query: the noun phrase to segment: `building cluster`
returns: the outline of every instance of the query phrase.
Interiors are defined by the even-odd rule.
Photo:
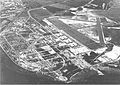
[[[81,72],[83,70],[82,69],[91,67],[91,60],[100,54],[98,54],[92,51],[82,44],[78,42],[66,33],[64,31],[60,30],[54,25],[46,19],[42,20],[48,25],[43,26],[43,25],[37,22],[33,19],[31,18],[27,19],[26,17],[19,17],[18,19],[13,22],[13,25],[3,31],[0,36],[0,45],[13,62],[23,68],[29,71],[36,72],[40,72],[45,75],[47,75],[57,80],[61,81],[70,82],[72,77],[74,77],[74,75]],[[107,59],[109,58],[104,56],[98,59],[101,61],[105,60],[105,58]],[[100,74],[102,74],[99,70],[92,68]]]
[[[70,78],[76,73],[80,71],[86,67],[88,67],[91,65],[83,59],[82,53],[86,52],[87,50],[88,52],[90,51],[88,48],[81,44],[77,42],[72,38],[64,32],[60,30],[52,24],[49,24],[45,26],[43,26],[40,24],[39,24],[31,18],[27,20],[25,17],[19,17],[19,19],[15,20],[10,28],[5,30],[1,33],[1,40],[0,44],[3,49],[6,53],[16,64],[29,71],[40,72],[41,72],[46,75],[48,75],[52,77],[55,77],[55,79],[63,81],[69,81]]]
[[[4,18],[13,17],[15,16],[22,11],[24,7],[21,0],[3,0],[2,2],[1,0],[0,6],[1,4],[0,17],[0,18]]]

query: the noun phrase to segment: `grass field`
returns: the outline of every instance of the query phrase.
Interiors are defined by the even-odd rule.
[[[83,6],[89,2],[90,1],[92,0],[69,0],[65,2],[60,3],[63,4],[73,7],[76,7]]]
[[[60,2],[66,1],[64,0],[22,0],[23,4],[24,4],[28,5],[26,6],[32,9],[35,8],[39,8],[39,7],[53,4]]]
[[[50,6],[46,6],[45,8],[52,13],[56,13],[62,11],[64,11],[64,9],[62,9]]]
[[[39,22],[41,22],[41,20],[48,17],[52,15],[48,10],[40,8],[40,9],[31,10],[29,13],[30,13],[31,17],[32,17]]]
[[[65,5],[63,4],[58,3],[50,5],[51,6],[62,9],[70,9],[72,7],[70,6]]]

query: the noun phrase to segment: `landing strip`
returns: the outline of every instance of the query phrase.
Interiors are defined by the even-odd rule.
[[[37,9],[33,9],[29,11],[29,13],[31,16],[33,18],[40,23],[41,23],[42,19],[46,18],[48,18],[48,20],[55,25],[58,29],[62,30],[75,39],[84,45],[93,50],[95,50],[102,47],[99,43],[97,43],[91,39],[87,37],[83,34],[75,30],[66,24],[61,21],[57,19],[49,18],[48,17],[52,16],[52,14],[50,12],[43,8],[39,8]]]
[[[75,30],[67,25],[61,21],[57,19],[48,19],[49,21],[55,25],[58,29],[62,30],[78,41],[83,44],[89,48],[93,50],[95,50],[102,47],[99,43],[97,43],[91,39],[87,37],[81,33]]]

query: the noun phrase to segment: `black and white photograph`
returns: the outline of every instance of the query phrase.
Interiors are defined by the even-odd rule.
[[[94,84],[120,84],[120,0],[0,0],[0,85],[14,84],[23,85],[32,84],[30,85],[51,84]]]

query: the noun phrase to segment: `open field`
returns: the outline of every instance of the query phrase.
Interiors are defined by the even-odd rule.
[[[27,4],[27,8],[28,7],[32,9],[35,8],[39,8],[39,7],[48,5],[60,2],[63,2],[65,0],[22,0],[23,4]]]
[[[31,17],[38,21],[38,22],[45,18],[46,18],[52,15],[48,10],[41,8],[39,9],[32,10],[28,13],[30,13]]]
[[[76,7],[83,6],[89,2],[91,0],[69,0],[65,2],[60,3],[63,4],[73,7]]]
[[[65,10],[66,9],[62,9],[50,6],[46,6],[45,8],[49,11],[54,14],[55,13],[60,12]]]

